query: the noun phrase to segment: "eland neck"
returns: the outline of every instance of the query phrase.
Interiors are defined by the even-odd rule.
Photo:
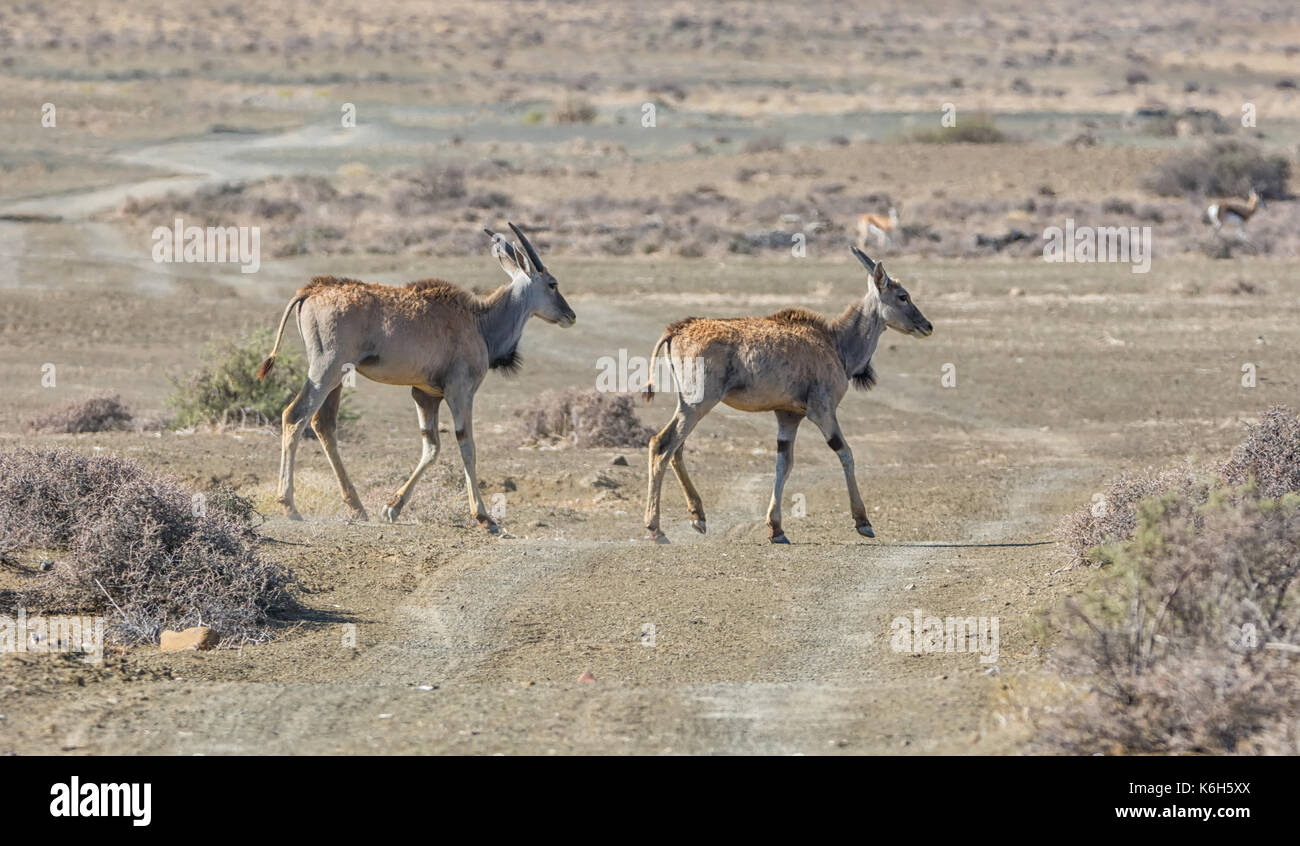
[[[523,281],[514,281],[496,290],[486,298],[486,306],[478,317],[478,328],[486,344],[490,360],[494,362],[513,359],[525,325],[531,314],[526,305]]]
[[[848,375],[852,376],[865,369],[873,356],[884,327],[884,322],[878,311],[878,295],[873,293],[847,308],[830,326],[835,337],[837,351]]]

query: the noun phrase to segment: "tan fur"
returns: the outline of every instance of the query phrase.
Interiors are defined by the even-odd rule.
[[[1260,207],[1260,199],[1256,191],[1252,190],[1249,195],[1248,200],[1245,204],[1229,199],[1221,200],[1207,207],[1206,216],[1216,232],[1220,231],[1224,223],[1231,222],[1236,223],[1239,236],[1244,234],[1245,226]]]
[[[897,209],[891,208],[888,214],[883,215],[874,213],[868,213],[860,215],[857,221],[857,245],[859,249],[865,251],[868,247],[868,240],[873,229],[879,232],[884,243],[891,243],[898,224]]]
[[[875,382],[870,363],[882,330],[887,326],[911,334],[928,335],[933,329],[899,284],[884,274],[883,266],[858,255],[875,275],[866,295],[833,320],[803,308],[787,308],[768,316],[721,319],[691,318],[669,325],[652,352],[652,362],[663,352],[668,358],[679,391],[675,417],[650,442],[646,528],[657,542],[667,540],[659,527],[659,491],[665,468],[671,464],[684,490],[693,527],[705,532],[704,506],[685,469],[682,446],[696,424],[719,402],[743,411],[774,411],[778,421],[778,466],[768,520],[772,542],[785,542],[780,520],[781,489],[793,458],[794,431],[805,416],[818,426],[844,465],[852,512],[859,532],[872,537],[872,530],[856,486],[851,453],[840,432],[835,411],[852,382],[865,389]],[[653,398],[653,383],[644,396]]]

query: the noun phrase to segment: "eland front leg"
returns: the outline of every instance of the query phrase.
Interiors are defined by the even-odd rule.
[[[473,389],[449,387],[445,397],[452,413],[456,436],[463,461],[469,502],[472,514],[480,525],[493,534],[499,533],[499,528],[488,512],[481,494],[476,469],[476,460],[472,418],[473,408]]]
[[[442,398],[413,387],[410,392],[416,404],[418,421],[422,437],[422,454],[420,460],[408,479],[396,493],[380,513],[386,522],[395,522],[409,499],[414,487],[428,466],[437,460],[440,450],[440,443],[438,429],[438,413]]]
[[[810,407],[808,417],[822,432],[828,445],[839,457],[844,473],[851,511],[857,532],[865,537],[874,538],[874,532],[867,515],[856,480],[853,454],[843,437],[834,409],[821,408],[816,411]]]

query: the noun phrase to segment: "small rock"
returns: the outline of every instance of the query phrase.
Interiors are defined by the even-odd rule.
[[[216,646],[219,641],[219,637],[215,631],[205,626],[195,626],[180,632],[165,629],[160,636],[160,652],[171,652],[187,650],[209,650]]]
[[[584,671],[578,679],[578,683],[595,683],[597,678],[589,671]]]
[[[615,489],[622,485],[619,481],[602,473],[597,473],[583,479],[583,484],[588,487],[596,488]]]
[[[1014,287],[1008,290],[1008,296],[1017,297],[1022,297],[1026,295],[1024,289],[1018,287]]]
[[[614,458],[612,462],[612,466],[629,466],[629,463],[625,456],[619,455]]]

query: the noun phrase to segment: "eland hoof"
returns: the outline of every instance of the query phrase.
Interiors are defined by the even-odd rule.
[[[660,544],[668,544],[671,542],[666,535],[661,531],[657,530],[650,531],[650,539],[653,543]]]
[[[770,543],[775,544],[790,545],[790,541],[783,533],[778,535],[774,535],[769,538]]]
[[[857,526],[857,532],[861,535],[870,538],[874,538],[875,536],[873,529],[868,523],[867,525]]]
[[[388,523],[395,523],[397,518],[400,513],[400,508],[396,509],[391,506],[385,506],[381,511],[381,516],[382,520]]]
[[[706,534],[706,521],[702,518],[697,520],[691,520],[691,526],[697,531],[702,534]]]

